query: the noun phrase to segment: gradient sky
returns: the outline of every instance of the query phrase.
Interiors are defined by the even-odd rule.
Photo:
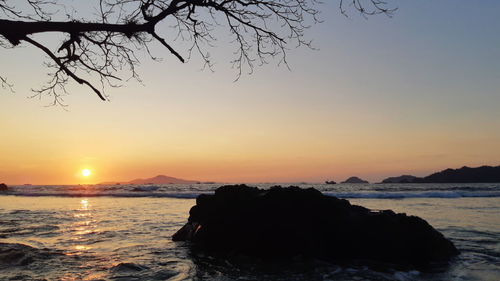
[[[339,13],[337,0],[321,5],[323,23],[310,29],[308,35],[319,50],[295,49],[289,52],[290,71],[274,62],[235,82],[236,72],[230,68],[230,49],[221,44],[213,52],[216,72],[200,71],[201,64],[197,58],[183,65],[161,48],[154,49],[166,59],[161,64],[144,59],[139,70],[145,85],[131,81],[121,88],[108,90],[112,102],[102,102],[85,87],[70,86],[71,95],[67,97],[68,111],[55,107],[45,107],[50,99],[28,99],[30,88],[40,86],[46,79],[42,53],[28,46],[9,50],[0,50],[0,73],[15,84],[15,94],[0,90],[0,182],[11,184],[64,184],[127,180],[160,174],[205,181],[240,182],[319,182],[329,179],[341,180],[354,175],[373,181],[402,174],[425,175],[448,167],[500,165],[500,19],[498,15],[500,1],[423,0],[395,2],[399,8],[394,17],[376,16],[365,19],[353,13],[348,19]],[[80,170],[90,168],[94,174],[88,179],[81,178]]]

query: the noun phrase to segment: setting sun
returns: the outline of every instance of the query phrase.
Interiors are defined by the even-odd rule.
[[[92,172],[90,171],[92,170],[87,169],[83,169],[81,172],[84,177],[86,177],[90,176]]]

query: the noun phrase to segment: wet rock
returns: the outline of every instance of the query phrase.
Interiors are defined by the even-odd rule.
[[[246,255],[261,258],[285,258],[297,256],[319,258],[341,263],[391,264],[400,268],[426,268],[438,263],[445,263],[452,257],[459,253],[455,245],[421,218],[404,214],[397,214],[390,210],[375,212],[360,206],[352,205],[346,200],[324,195],[314,188],[304,189],[297,187],[272,187],[269,191],[243,185],[219,187],[213,195],[202,194],[197,198],[196,205],[191,208],[188,223],[173,236],[173,241],[190,241],[193,250],[199,250],[225,257]]]

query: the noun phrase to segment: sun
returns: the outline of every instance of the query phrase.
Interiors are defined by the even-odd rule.
[[[91,175],[92,174],[91,170],[87,169],[83,169],[81,172],[82,176],[87,177]]]

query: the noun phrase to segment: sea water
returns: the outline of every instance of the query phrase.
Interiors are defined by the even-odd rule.
[[[375,271],[363,266],[341,266],[318,260],[306,260],[300,259],[284,262],[269,263],[256,260],[249,260],[243,264],[192,253],[187,242],[171,242],[171,236],[187,221],[189,210],[195,203],[194,197],[202,193],[211,193],[221,184],[195,184],[191,185],[148,185],[36,186],[15,186],[0,194],[0,280],[230,280],[488,280],[495,281],[500,280],[500,184],[341,184],[333,185],[311,184],[294,184],[303,187],[314,187],[329,195],[348,199],[352,203],[376,210],[388,209],[422,217],[453,242],[461,252],[448,266],[435,272],[399,271],[390,269]],[[253,184],[262,188],[268,188],[274,184]]]

